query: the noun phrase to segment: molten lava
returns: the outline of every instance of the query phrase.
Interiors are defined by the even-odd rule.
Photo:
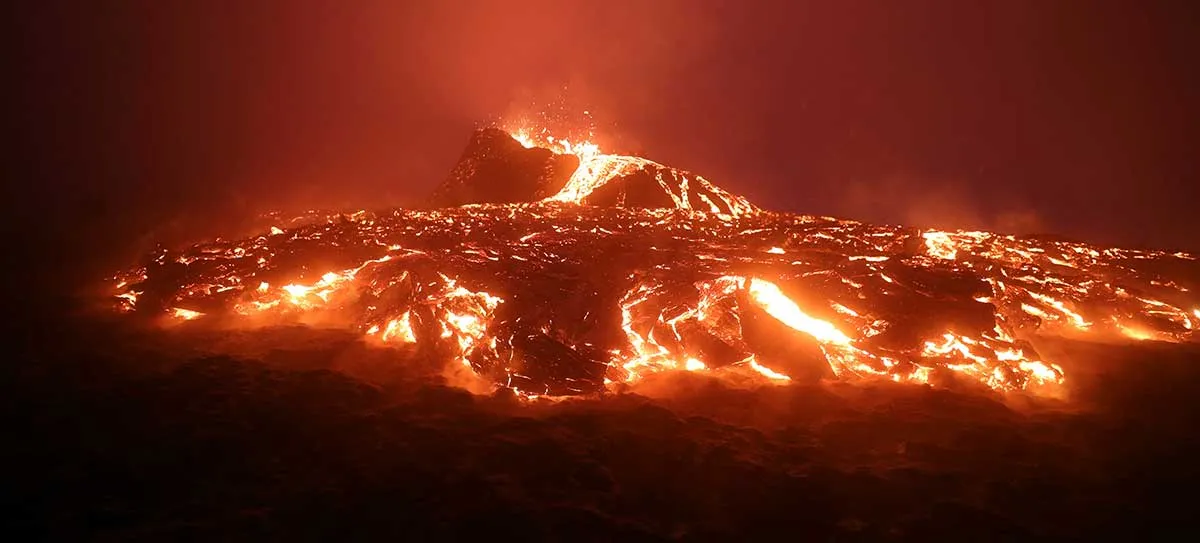
[[[246,239],[213,241],[178,250],[159,249],[116,279],[115,301],[124,310],[182,320],[229,320],[253,324],[287,322],[318,314],[359,329],[369,340],[401,349],[417,349],[469,367],[478,375],[524,394],[557,396],[592,393],[657,372],[673,370],[740,375],[779,382],[826,377],[922,382],[960,378],[1001,390],[1019,390],[1063,383],[1063,369],[1040,358],[1027,339],[1038,334],[1110,335],[1167,341],[1193,341],[1200,326],[1200,303],[1184,277],[1196,277],[1196,258],[1188,254],[1129,250],[977,232],[940,232],[765,211],[703,178],[638,157],[604,154],[595,145],[521,133],[501,138],[493,132],[476,137],[481,150],[469,151],[441,194],[460,199],[479,193],[480,172],[499,172],[515,180],[510,194],[488,186],[490,203],[346,214],[310,212]]]

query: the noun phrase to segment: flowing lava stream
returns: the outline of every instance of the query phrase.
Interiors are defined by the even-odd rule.
[[[1107,336],[1178,342],[1195,340],[1200,321],[1200,304],[1185,277],[1196,277],[1196,259],[1190,254],[1129,250],[977,232],[931,231],[765,211],[701,178],[639,157],[604,154],[595,145],[513,130],[523,149],[544,149],[578,158],[578,166],[557,192],[535,201],[345,214],[309,212],[247,239],[203,243],[181,250],[160,249],[135,268],[117,275],[114,295],[121,309],[179,320],[224,319],[255,324],[284,322],[315,314],[339,316],[374,342],[439,355],[525,397],[587,395],[669,369],[781,382],[828,377],[925,383],[966,379],[999,390],[1045,391],[1065,382],[1063,369],[1042,359],[1027,340],[1037,334]],[[669,199],[670,207],[593,206],[590,198],[639,174]]]

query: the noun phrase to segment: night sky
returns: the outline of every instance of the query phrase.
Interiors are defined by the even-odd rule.
[[[469,1],[347,2],[298,0],[218,2],[30,2],[10,17],[19,61],[15,80],[16,159],[10,162],[11,219],[33,243],[113,255],[180,229],[210,227],[239,214],[302,206],[374,206],[418,202],[446,175],[476,125],[555,100],[593,112],[602,144],[697,172],[767,208],[909,224],[1051,233],[1105,243],[1200,249],[1194,235],[1200,86],[1191,52],[1198,48],[1197,15],[1185,5],[1139,2],[965,2]]]

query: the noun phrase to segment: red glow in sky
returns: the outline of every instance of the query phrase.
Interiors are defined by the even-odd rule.
[[[853,2],[487,2],[299,2],[125,2],[114,5],[42,3],[20,13],[18,106],[25,184],[20,197],[27,210],[137,234],[214,209],[256,211],[255,206],[416,203],[443,177],[476,124],[543,102],[564,98],[592,112],[601,131],[617,146],[698,172],[769,207],[878,221],[1063,234],[1101,242],[1195,248],[1191,202],[1196,201],[1197,84],[1190,60],[1196,16],[1181,9],[1106,2],[1078,5],[1038,2]]]

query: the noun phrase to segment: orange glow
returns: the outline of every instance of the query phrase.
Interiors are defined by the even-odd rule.
[[[659,184],[665,188],[670,185],[663,175],[665,166],[641,157],[603,153],[598,145],[589,141],[572,142],[564,138],[557,138],[544,129],[532,129],[525,126],[509,130],[509,134],[526,148],[538,147],[547,149],[555,153],[573,155],[580,160],[579,166],[559,192],[547,198],[546,201],[581,203],[593,192],[613,179],[634,173],[640,170],[653,169]],[[667,191],[677,208],[689,211],[709,213],[726,218],[732,218],[758,212],[758,208],[742,197],[726,192],[699,175],[685,176],[681,184]],[[695,200],[701,203],[699,208],[691,196],[692,185],[704,191],[695,193]],[[726,214],[713,198],[722,203],[731,212]]]
[[[1155,334],[1143,329],[1132,326],[1122,325],[1118,325],[1122,334],[1129,338],[1140,341],[1144,341],[1157,339]]]
[[[172,308],[172,316],[182,320],[193,320],[204,315],[203,313],[191,310],[180,308]]]
[[[656,178],[673,200],[667,209],[601,208],[579,204],[608,181],[657,164],[640,157],[606,154],[591,141],[559,139],[545,131],[517,130],[512,135],[523,145],[578,156],[581,163],[562,190],[540,202],[340,214],[312,212],[243,240],[219,240],[150,255],[149,263],[113,277],[104,301],[122,311],[146,311],[185,321],[207,316],[187,306],[253,323],[321,316],[363,332],[375,346],[403,349],[428,345],[455,365],[466,366],[500,386],[526,387],[524,336],[591,357],[596,387],[625,385],[660,371],[692,371],[721,378],[735,373],[768,383],[789,383],[788,367],[771,368],[744,332],[746,311],[762,312],[786,326],[769,329],[812,336],[837,378],[923,383],[949,372],[1001,391],[1029,390],[1066,381],[1063,369],[1039,356],[1029,338],[1048,335],[1111,337],[1180,342],[1195,341],[1200,330],[1200,305],[1184,279],[1165,277],[1142,263],[1194,258],[1189,255],[1099,247],[978,232],[925,230],[865,224],[832,218],[769,213],[691,173]],[[539,386],[517,392],[524,399],[555,396]],[[571,312],[579,297],[598,302],[577,314]],[[170,266],[182,279],[158,271]]]
[[[927,231],[921,235],[924,239],[928,254],[933,257],[949,260],[954,260],[957,256],[957,251],[954,246],[953,242],[947,233],[936,231]]]
[[[380,338],[383,341],[395,340],[405,343],[416,343],[416,337],[410,323],[410,312],[406,311],[397,319],[393,319],[388,322]]]
[[[136,306],[138,299],[142,292],[130,290],[116,295],[114,296],[122,301],[121,309],[127,310],[131,310]]]
[[[760,364],[752,358],[748,362],[749,366],[755,371],[769,379],[777,381],[791,381],[790,377],[784,374],[775,371]]]
[[[750,280],[749,291],[752,298],[762,306],[767,313],[794,329],[807,333],[823,343],[831,343],[839,345],[849,345],[852,340],[828,322],[813,318],[805,313],[791,300],[785,296],[777,286],[769,282],[755,278]]]

